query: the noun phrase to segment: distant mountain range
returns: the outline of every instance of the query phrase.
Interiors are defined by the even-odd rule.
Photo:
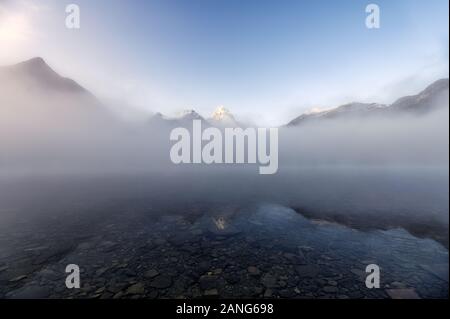
[[[444,107],[448,107],[449,101],[449,79],[442,79],[433,83],[417,95],[403,97],[399,99],[391,105],[386,105],[374,103],[351,103],[340,106],[333,109],[320,112],[316,112],[303,114],[289,122],[287,125],[289,127],[302,125],[306,123],[319,122],[326,120],[362,117],[385,116],[390,116],[398,114],[423,114],[434,111],[436,109]]]
[[[373,103],[350,103],[325,111],[305,113],[290,121],[285,127],[297,127],[307,123],[319,123],[335,119],[343,119],[359,117],[393,116],[397,114],[424,114],[443,107],[448,107],[449,95],[449,79],[442,79],[433,83],[417,95],[402,97],[392,104],[388,105]],[[14,81],[22,91],[23,94],[29,94],[34,90],[45,94],[54,92],[59,93],[68,93],[78,96],[83,96],[83,105],[88,98],[88,104],[95,104],[97,109],[101,103],[86,89],[73,80],[59,75],[41,58],[38,57],[15,65],[0,68],[0,84],[3,88],[6,83]],[[191,125],[193,119],[199,119],[207,125],[219,127],[245,127],[246,125],[236,120],[232,113],[221,105],[212,114],[210,118],[205,118],[192,109],[184,111],[177,115],[172,117],[157,113],[150,117],[149,124],[167,124],[171,126],[184,126]]]
[[[192,120],[201,120],[204,125],[224,128],[227,127],[242,127],[247,126],[236,121],[232,113],[222,106],[219,106],[212,114],[210,118],[205,118],[195,111],[191,109],[185,110],[172,117],[166,116],[160,113],[157,113],[150,118],[150,124],[166,124],[172,126],[179,126],[183,127],[188,126],[188,127],[192,126]]]
[[[364,103],[354,102],[324,111],[304,113],[291,121],[283,127],[297,127],[308,123],[321,123],[325,120],[380,117],[385,116],[390,117],[403,114],[419,115],[428,113],[440,108],[448,107],[449,103],[449,79],[440,79],[429,86],[417,95],[401,97],[394,104],[389,105],[374,103]],[[183,126],[187,126],[191,125],[193,119],[199,119],[208,125],[223,127],[244,127],[247,126],[237,121],[230,111],[221,106],[216,109],[210,118],[206,119],[204,118],[194,110],[186,110],[176,117],[166,117],[159,113],[153,116],[151,121],[169,123],[173,125]]]

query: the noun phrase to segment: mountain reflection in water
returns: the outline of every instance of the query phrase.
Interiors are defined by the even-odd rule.
[[[438,213],[448,211],[448,198],[436,187],[444,184],[438,179],[420,177],[422,184],[411,183],[385,176],[363,181],[361,175],[351,179],[353,195],[365,194],[369,185],[373,193],[367,197],[352,199],[344,194],[345,188],[349,189],[349,180],[341,187],[335,200],[330,185],[337,184],[336,176],[329,176],[328,182],[316,196],[311,195],[319,189],[317,185],[290,184],[290,188],[280,187],[281,179],[257,186],[249,179],[237,189],[223,184],[216,186],[222,190],[218,197],[214,186],[200,179],[187,191],[183,193],[183,181],[169,184],[156,180],[137,177],[114,182],[107,178],[101,182],[73,181],[68,186],[67,179],[49,182],[15,181],[1,184],[2,207],[0,211],[0,297],[7,298],[135,298],[206,297],[357,298],[448,298],[448,252],[444,240],[440,243],[432,238],[446,237],[432,226]],[[397,224],[401,219],[404,192],[408,192],[411,201],[423,199],[414,209],[429,207],[432,215],[418,221],[431,220],[419,238],[406,230],[415,217],[405,221],[404,226]],[[392,224],[386,214],[381,214],[378,228],[375,214],[365,216],[370,227],[348,227],[326,210],[340,201],[346,205],[336,206],[336,211],[345,216],[343,208],[349,208],[348,216],[355,215],[355,209],[377,208],[382,213],[385,207],[392,207]],[[74,263],[81,267],[82,288],[71,291],[65,287],[65,266]],[[378,264],[381,270],[381,289],[367,289],[365,285],[365,269],[368,264]],[[378,207],[372,206],[382,193],[391,193],[397,188],[397,196],[382,196]],[[283,176],[283,183],[290,183],[295,178]],[[423,188],[434,186],[433,192],[424,193]],[[443,216],[441,226],[449,232]],[[304,183],[308,176],[295,176]],[[321,196],[324,202],[313,205]],[[316,207],[317,216],[310,207]],[[307,188],[309,193],[300,194]],[[357,219],[350,217],[351,224]]]

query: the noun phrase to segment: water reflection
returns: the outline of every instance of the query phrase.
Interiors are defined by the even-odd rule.
[[[15,248],[7,254],[1,254],[0,267],[1,293],[3,297],[106,298],[229,297],[336,298],[380,298],[399,297],[448,298],[448,251],[434,240],[417,238],[402,229],[359,231],[339,224],[307,219],[289,207],[271,203],[257,205],[212,207],[197,205],[170,214],[156,215],[147,211],[112,214],[107,220],[98,221],[92,229],[92,224],[79,219],[76,233],[67,238],[67,233],[55,231],[51,232],[35,228],[14,239]],[[85,280],[82,289],[75,291],[65,290],[63,265],[74,262],[82,266]],[[380,289],[366,289],[365,284],[365,266],[374,263],[379,265],[382,273]]]

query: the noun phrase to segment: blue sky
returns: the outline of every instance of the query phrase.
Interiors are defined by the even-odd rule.
[[[206,117],[219,105],[224,105],[239,117],[252,120],[265,125],[278,125],[303,112],[315,108],[322,109],[357,100],[389,103],[401,95],[414,93],[439,77],[448,77],[448,0],[416,0],[372,1],[381,8],[381,29],[365,28],[366,6],[371,1],[353,0],[332,1],[198,0],[123,1],[117,0],[73,0],[68,2],[52,0],[0,0],[0,62],[4,64],[15,62],[39,55],[59,72],[75,79],[101,97],[145,110],[172,114],[182,109],[193,108]],[[81,30],[69,30],[64,27],[65,7],[69,3],[77,3],[81,9]]]

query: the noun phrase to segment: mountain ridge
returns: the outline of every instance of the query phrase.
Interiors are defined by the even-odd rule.
[[[27,80],[31,80],[33,84],[45,89],[50,90],[63,92],[80,93],[88,94],[93,96],[92,93],[72,79],[67,77],[64,77],[59,74],[50,67],[42,57],[35,57],[28,60],[9,66],[3,67],[3,70],[8,73],[20,78],[27,78]]]
[[[339,118],[362,117],[399,114],[403,113],[416,114],[424,114],[444,105],[448,105],[449,78],[443,78],[434,82],[417,94],[398,98],[395,102],[389,105],[374,103],[351,102],[329,110],[302,114],[281,127],[295,127],[306,123]],[[0,67],[0,76],[3,74],[12,75],[19,80],[20,84],[27,86],[34,85],[46,92],[50,91],[66,93],[78,93],[89,96],[97,104],[101,104],[93,94],[75,81],[70,78],[61,76],[49,66],[42,57],[36,57],[13,65]],[[188,109],[173,117],[164,116],[159,112],[150,117],[149,123],[162,122],[172,125],[185,126],[191,124],[192,120],[199,119],[206,125],[220,127],[247,127],[236,119],[232,113],[223,106],[218,106],[209,118],[203,117],[193,109]],[[7,81],[11,79],[6,77]]]
[[[439,99],[446,99],[448,104],[449,78],[444,78],[436,81],[429,85],[422,91],[415,95],[401,97],[393,103],[389,105],[374,103],[364,103],[354,102],[342,105],[335,108],[324,111],[312,113],[304,113],[295,118],[285,125],[287,127],[294,127],[308,122],[320,120],[328,120],[338,118],[360,116],[384,115],[396,113],[397,114],[404,112],[423,114],[431,111],[440,106]]]

